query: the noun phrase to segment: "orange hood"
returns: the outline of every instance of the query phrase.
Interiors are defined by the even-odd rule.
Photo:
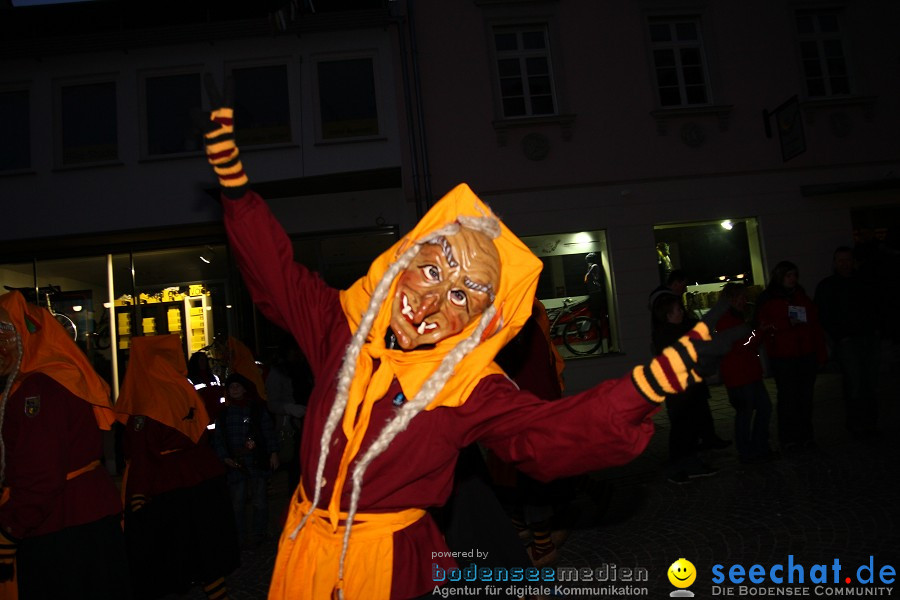
[[[195,443],[199,440],[209,422],[209,417],[202,399],[187,378],[187,368],[181,341],[178,335],[142,336],[133,338],[128,367],[122,389],[116,405],[117,417],[122,423],[126,423],[130,415],[144,415],[183,433]]]
[[[75,343],[64,329],[46,309],[27,303],[19,291],[13,291],[0,296],[0,304],[8,313],[22,341],[23,352],[21,364],[17,376],[10,389],[11,396],[29,374],[42,373],[50,377],[76,396],[91,404],[99,427],[108,430],[115,420],[110,401],[109,386],[96,372],[84,353]]]
[[[461,361],[443,389],[428,406],[428,411],[440,406],[453,407],[462,405],[478,382],[486,375],[503,372],[493,361],[497,353],[519,330],[531,315],[532,302],[542,262],[501,222],[501,236],[493,240],[501,261],[500,282],[494,302],[498,316],[485,332],[485,339]],[[363,400],[383,397],[394,376],[398,379],[407,398],[413,398],[423,384],[436,370],[445,356],[460,342],[472,334],[478,323],[473,321],[461,333],[443,340],[431,348],[408,351],[387,349],[384,340],[390,322],[391,306],[397,283],[395,278],[385,301],[379,310],[366,342],[359,357],[345,415],[356,415],[356,409]],[[412,244],[425,238],[429,234],[455,221],[459,215],[478,217],[492,215],[491,211],[466,184],[459,184],[431,208],[410,233],[377,258],[366,275],[340,294],[342,308],[352,331],[356,331],[366,310],[373,291],[391,264]],[[378,370],[373,374],[373,360],[381,361]]]
[[[254,384],[258,396],[263,400],[267,400],[266,388],[261,371],[254,358],[252,351],[238,339],[233,337],[228,337],[226,345],[227,349],[228,365],[230,372],[235,372],[245,377]]]

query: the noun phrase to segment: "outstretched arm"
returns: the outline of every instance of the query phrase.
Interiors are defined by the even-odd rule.
[[[627,463],[640,454],[649,442],[653,432],[652,416],[667,396],[680,392],[714,372],[718,361],[738,338],[747,336],[750,328],[736,327],[726,332],[715,333],[710,325],[719,319],[728,304],[722,304],[707,313],[702,322],[647,364],[635,367],[630,375],[603,382],[587,391],[552,402],[542,401],[530,393],[518,391],[512,384],[501,378],[485,378],[472,394],[486,400],[462,405],[460,416],[481,421],[464,436],[463,445],[480,440],[502,459],[534,477],[544,480],[602,469]]]

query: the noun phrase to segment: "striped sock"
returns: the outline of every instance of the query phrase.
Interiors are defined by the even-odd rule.
[[[236,198],[242,196],[249,181],[241,162],[235,139],[233,121],[233,108],[220,108],[211,112],[210,119],[216,127],[204,134],[208,159],[213,168],[226,195]]]
[[[227,587],[224,577],[219,577],[219,578],[205,585],[204,586],[204,591],[208,599],[213,600],[228,600]]]

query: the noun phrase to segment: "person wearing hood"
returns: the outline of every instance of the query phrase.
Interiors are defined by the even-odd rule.
[[[205,133],[207,154],[222,187],[225,224],[231,248],[255,304],[268,319],[294,336],[314,372],[315,385],[310,397],[301,442],[302,478],[292,499],[279,547],[269,592],[269,600],[310,599],[379,600],[417,598],[445,584],[447,571],[459,567],[427,509],[447,502],[460,449],[477,441],[527,474],[544,481],[626,463],[642,452],[653,433],[652,417],[667,394],[680,392],[707,371],[698,365],[720,350],[704,321],[664,354],[619,379],[606,381],[589,390],[551,403],[517,387],[493,360],[530,317],[541,262],[464,183],[457,186],[433,206],[409,233],[373,261],[368,273],[344,291],[335,289],[293,259],[292,243],[263,200],[250,189],[235,144],[231,109],[210,94],[217,109],[210,114]]]
[[[114,421],[108,386],[93,369],[85,355],[47,309],[28,304],[16,290],[0,296],[0,448],[0,591],[3,598],[39,599],[64,597],[82,600],[118,600],[131,598],[130,578],[121,527],[122,505],[116,486],[101,462],[103,451],[102,431],[109,430]]]
[[[210,423],[205,402],[188,376],[181,339],[178,335],[133,337],[127,372],[116,406],[118,420],[125,425],[123,441],[127,467],[123,482],[123,496],[126,502],[125,532],[136,597],[147,600],[171,593],[184,592],[199,582],[210,600],[227,600],[225,576],[239,566],[239,549],[223,466],[209,442],[207,427]]]
[[[791,261],[781,261],[773,269],[767,286],[757,299],[755,318],[760,328],[767,332],[764,343],[777,390],[776,410],[779,444],[783,450],[790,451],[814,445],[813,406],[815,383],[819,366],[827,360],[827,349],[816,306],[799,283],[799,268]]]

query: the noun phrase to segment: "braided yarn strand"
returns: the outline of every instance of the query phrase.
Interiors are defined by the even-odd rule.
[[[487,308],[482,315],[479,324],[470,336],[458,344],[445,356],[437,370],[428,378],[414,398],[404,405],[399,411],[397,416],[388,423],[355,466],[352,475],[353,486],[350,505],[346,521],[339,570],[339,580],[343,579],[344,564],[349,543],[353,521],[356,513],[361,492],[363,476],[370,463],[387,449],[396,436],[407,428],[412,419],[419,414],[441,391],[459,363],[480,343],[482,334],[495,315],[497,309],[492,305]],[[339,588],[339,598],[343,600],[343,590]]]

